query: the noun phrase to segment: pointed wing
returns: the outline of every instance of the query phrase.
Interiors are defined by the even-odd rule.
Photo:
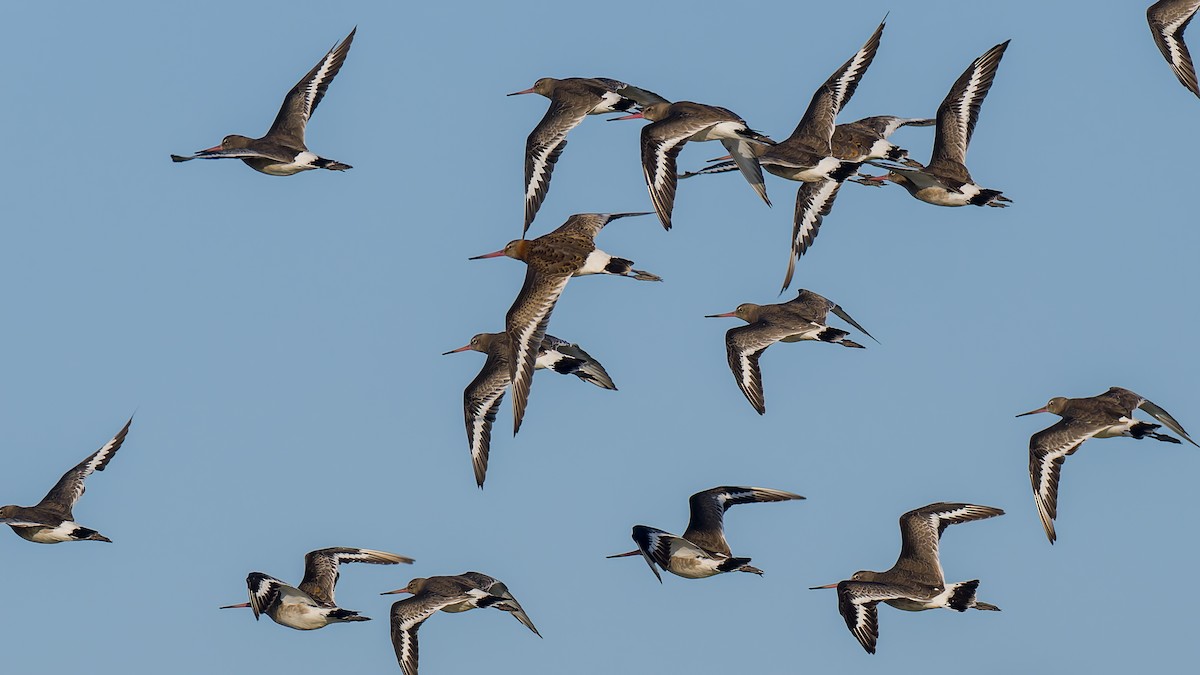
[[[595,213],[573,214],[560,226],[554,230],[554,234],[565,233],[579,233],[593,240],[603,228],[611,221],[628,217],[647,215],[650,212],[629,212],[625,213]]]
[[[1142,409],[1176,433],[1195,446],[1200,447],[1188,434],[1178,422],[1166,411],[1147,399],[1141,397],[1141,402],[1136,406]]]
[[[792,238],[792,243],[787,272],[781,289],[781,293],[789,287],[794,273],[796,263],[814,242],[824,217],[830,213],[841,183],[835,180],[829,179],[818,182],[803,182],[797,192]]]
[[[641,148],[643,172],[654,207],[665,229],[672,228],[671,218],[677,185],[677,156],[690,136],[711,126],[712,121],[697,116],[680,113],[673,113],[666,118],[645,126],[641,132]]]
[[[836,116],[852,97],[860,80],[873,60],[878,49],[885,22],[881,22],[868,41],[815,92],[806,111],[789,139],[804,137],[810,138],[816,144],[811,144],[814,149],[821,149],[826,155],[830,154],[830,145],[835,125]]]
[[[124,442],[132,422],[132,416],[120,431],[101,448],[65,473],[35,508],[41,508],[62,516],[64,520],[73,520],[72,511],[74,505],[85,492],[84,479],[95,471],[103,471],[109,462]]]
[[[305,555],[305,575],[298,588],[318,603],[329,606],[337,606],[334,597],[334,589],[339,576],[338,568],[340,563],[360,563],[383,564],[413,563],[414,559],[382,551],[358,548],[335,547],[311,551]]]
[[[346,38],[327,53],[287,94],[274,122],[266,135],[296,147],[305,147],[305,129],[308,121],[322,99],[329,85],[340,70],[347,55],[356,32],[356,26]]]
[[[634,101],[640,110],[657,103],[671,103],[668,100],[653,92],[610,78],[592,78],[603,85],[610,91]]]
[[[514,436],[519,430],[528,399],[536,358],[554,306],[571,276],[560,274],[552,275],[539,273],[535,266],[529,265],[523,286],[506,316],[506,331],[513,347],[510,375],[513,387]]]
[[[456,595],[439,595],[423,594],[395,602],[391,609],[390,629],[392,642],[398,662],[404,675],[418,675],[418,646],[417,633],[421,624],[433,614],[439,610],[450,605],[470,600],[471,596],[464,592]]]
[[[721,486],[696,493],[689,498],[690,517],[687,529],[682,538],[710,552],[732,558],[732,553],[723,534],[723,515],[732,505],[760,502],[770,502],[803,499],[800,495],[780,490],[756,487]]]
[[[759,359],[763,351],[773,343],[798,331],[783,328],[762,322],[730,329],[726,334],[727,356],[730,367],[739,387],[753,407],[760,415],[765,413],[765,402],[762,387]]]
[[[540,633],[514,596],[510,592],[506,585],[502,582],[482,573],[470,571],[458,576],[467,580],[481,590],[500,599],[487,606],[511,613],[516,619],[541,638]]]
[[[260,572],[253,572],[248,575],[246,580],[249,593],[249,603],[256,620],[272,606],[280,601],[283,596],[295,597],[299,599],[303,597],[298,590],[275,578]]]
[[[192,157],[183,159],[191,159],[252,158],[263,158],[281,162],[292,162],[295,158],[295,153],[275,152],[269,152],[264,149],[257,150],[245,148],[239,149],[226,149],[196,152]]]
[[[566,134],[585,118],[592,106],[583,99],[576,97],[553,99],[546,113],[527,138],[525,158],[525,220],[523,233],[527,232],[548,192],[552,172],[567,143]]]
[[[851,632],[868,653],[875,654],[879,631],[878,627],[877,606],[879,602],[906,597],[898,589],[883,583],[860,581],[841,581],[837,587],[839,611]]]
[[[901,554],[894,568],[907,570],[909,580],[929,586],[944,586],[944,577],[939,558],[939,544],[940,536],[947,526],[1003,515],[1004,511],[998,508],[962,503],[951,503],[939,502],[913,510],[902,515],[899,520],[902,539]]]
[[[868,129],[885,139],[903,126],[931,126],[935,124],[936,120],[932,118],[905,118],[884,115],[864,118],[851,123],[853,125]]]
[[[632,537],[644,559],[662,584],[662,578],[658,568],[668,569],[673,548],[679,546],[691,546],[688,542],[677,536],[656,528],[642,525],[632,527]]]
[[[1074,453],[1084,441],[1094,436],[1109,425],[1102,422],[1091,422],[1076,418],[1065,418],[1031,437],[1029,447],[1029,472],[1036,505],[1048,538],[1052,544],[1056,539],[1054,523],[1057,513],[1057,497],[1061,468],[1066,457]]]
[[[721,143],[729,152],[733,161],[744,177],[754,190],[767,205],[771,207],[771,202],[767,195],[762,169],[757,159],[755,148],[767,147],[760,143],[754,143],[744,140],[722,139]]]
[[[578,345],[560,339],[546,334],[543,340],[542,347],[534,367],[551,369],[561,374],[572,374],[584,381],[605,389],[616,390],[617,388],[601,364]]]
[[[1147,18],[1155,43],[1175,73],[1179,81],[1196,96],[1200,97],[1200,87],[1191,57],[1183,37],[1184,31],[1200,6],[1200,0],[1163,0],[1155,3],[1147,9]]]
[[[995,46],[976,59],[956,81],[937,110],[937,127],[930,166],[944,162],[965,165],[967,151],[979,114],[982,103],[991,87],[1001,59],[1010,42],[1006,41]]]
[[[491,431],[506,388],[510,382],[510,365],[507,359],[490,353],[481,370],[464,391],[464,419],[477,486],[482,487],[486,476],[490,447]]]

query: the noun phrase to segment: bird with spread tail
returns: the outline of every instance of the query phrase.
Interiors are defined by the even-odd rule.
[[[489,459],[491,430],[506,389],[511,382],[510,369],[512,351],[508,333],[483,333],[475,335],[467,345],[444,353],[444,355],[471,350],[486,354],[487,358],[481,370],[464,391],[464,418],[477,486],[483,488]],[[572,374],[603,389],[614,390],[618,389],[602,365],[578,345],[547,334],[543,339],[535,360],[535,369],[549,369],[561,374]]]
[[[252,572],[246,578],[250,599],[248,603],[228,605],[220,608],[252,608],[256,621],[264,613],[278,624],[298,630],[312,630],[322,628],[332,623],[369,621],[370,617],[362,616],[356,611],[343,609],[337,606],[334,597],[334,589],[339,576],[339,563],[411,564],[415,559],[382,551],[357,548],[335,547],[311,551],[305,555],[305,575],[298,587],[294,587],[261,572]]]
[[[642,525],[633,526],[632,537],[638,548],[633,551],[606,557],[613,558],[641,555],[661,583],[662,579],[657,567],[681,577],[691,579],[707,578],[721,573],[739,571],[762,575],[763,571],[750,565],[750,557],[734,557],[724,535],[723,522],[724,514],[732,505],[806,499],[800,495],[770,488],[722,486],[694,493],[689,499],[690,519],[683,536],[677,536],[656,528]]]
[[[963,613],[968,609],[999,611],[997,606],[976,599],[977,580],[946,584],[939,556],[939,540],[946,526],[1003,515],[1004,511],[998,508],[962,503],[938,502],[904,513],[900,519],[902,546],[900,555],[893,567],[884,572],[862,571],[854,573],[850,579],[812,589],[837,589],[839,611],[851,632],[868,653],[875,654],[879,634],[877,605],[882,602],[904,611],[920,611],[946,607]]]
[[[1178,444],[1178,439],[1156,431],[1161,425],[1138,421],[1131,416],[1135,409],[1142,409],[1193,445],[1197,445],[1175,419],[1163,409],[1147,399],[1127,389],[1112,387],[1103,394],[1085,398],[1053,397],[1044,407],[1021,414],[1016,417],[1042,413],[1050,413],[1060,416],[1061,420],[1032,436],[1029,445],[1029,472],[1036,505],[1048,539],[1053,544],[1057,537],[1054,522],[1057,515],[1057,497],[1061,468],[1067,456],[1074,454],[1086,439],[1125,436],[1137,439],[1148,438]]]
[[[93,529],[84,527],[73,521],[73,508],[85,491],[84,480],[95,471],[103,471],[122,445],[128,433],[132,420],[132,416],[120,431],[102,447],[64,474],[39,503],[30,507],[11,505],[0,507],[0,524],[8,524],[19,537],[36,543],[51,544],[69,541],[93,540],[112,543],[110,539]]]
[[[474,260],[505,256],[526,262],[527,270],[523,286],[506,316],[506,332],[511,342],[512,356],[510,367],[513,395],[514,435],[519,431],[527,403],[536,360],[553,310],[568,281],[573,277],[596,274],[622,276],[645,281],[662,281],[661,277],[644,271],[633,269],[634,261],[613,256],[597,248],[594,239],[605,225],[616,219],[649,213],[629,213],[603,214],[589,213],[572,215],[558,229],[532,240],[522,239],[510,241],[502,250],[470,258]]]
[[[255,139],[235,134],[227,135],[218,146],[199,151],[190,156],[170,155],[173,162],[185,162],[194,159],[238,158],[255,170],[268,175],[287,176],[311,169],[324,169],[342,171],[353,168],[349,165],[320,157],[307,149],[305,142],[306,125],[345,60],[356,32],[356,27],[343,41],[328,52],[287,94],[272,126],[264,136]]]
[[[794,342],[814,340],[855,348],[864,348],[861,344],[847,339],[849,332],[825,325],[829,311],[874,340],[872,336],[839,306],[821,295],[802,288],[796,298],[784,303],[761,305],[745,302],[731,312],[705,316],[709,318],[735,317],[746,321],[748,325],[730,329],[726,334],[727,354],[729,365],[737,383],[749,402],[760,415],[765,413],[765,402],[759,360],[762,353],[775,342]]]
[[[456,576],[440,576],[412,579],[406,587],[382,594],[410,593],[414,596],[395,602],[391,609],[391,638],[398,662],[404,675],[418,675],[418,631],[424,621],[438,611],[456,613],[478,608],[490,607],[511,613],[517,620],[539,637],[540,633],[505,584],[485,574],[477,572],[467,572]]]

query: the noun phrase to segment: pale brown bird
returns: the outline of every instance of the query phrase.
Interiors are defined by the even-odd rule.
[[[1057,496],[1061,467],[1066,457],[1074,453],[1086,439],[1126,436],[1138,439],[1149,437],[1161,441],[1176,443],[1180,441],[1166,434],[1155,432],[1161,426],[1133,419],[1132,414],[1135,409],[1141,408],[1192,444],[1197,445],[1171,415],[1154,403],[1127,389],[1112,387],[1106,393],[1086,398],[1054,397],[1043,407],[1017,416],[1023,416],[1046,412],[1061,416],[1061,421],[1031,436],[1029,447],[1029,472],[1037,508],[1048,539],[1053,544],[1056,539],[1054,520],[1057,514]]]

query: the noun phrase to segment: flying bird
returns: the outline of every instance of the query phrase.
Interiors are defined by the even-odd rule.
[[[875,654],[879,634],[877,604],[883,602],[901,610],[912,611],[946,608],[962,612],[968,609],[999,611],[997,606],[977,600],[976,590],[980,582],[976,580],[947,584],[939,559],[939,538],[947,526],[1001,515],[1005,512],[998,508],[962,503],[939,502],[905,513],[900,519],[902,546],[900,555],[893,567],[884,572],[862,571],[854,573],[850,579],[812,589],[836,588],[840,612],[851,632],[868,653]]]
[[[612,558],[641,555],[661,583],[662,579],[657,567],[681,577],[692,579],[704,578],[727,572],[739,571],[762,575],[763,571],[750,565],[751,557],[734,557],[724,536],[723,523],[724,514],[732,505],[806,499],[798,494],[769,488],[724,486],[713,488],[693,494],[689,499],[690,517],[688,526],[682,537],[651,527],[639,525],[633,527],[632,537],[639,548],[630,552],[606,556]]]
[[[487,354],[487,359],[479,373],[464,391],[464,417],[477,485],[482,488],[486,475],[489,457],[491,430],[506,389],[511,382],[510,371],[512,359],[511,343],[507,333],[483,333],[475,335],[467,345],[444,353],[443,355],[471,350]],[[616,387],[602,365],[579,346],[550,335],[544,335],[534,363],[535,369],[550,369],[561,374],[570,374],[604,389],[616,390]]]
[[[995,46],[976,59],[956,81],[938,109],[934,143],[930,162],[923,168],[882,165],[891,172],[872,180],[889,180],[902,186],[914,197],[922,201],[939,206],[962,206],[967,205],[1004,207],[1010,200],[997,190],[985,188],[975,183],[965,165],[967,150],[984,100],[991,87],[1001,59],[1010,41],[1006,41]]]
[[[332,623],[369,621],[369,617],[359,615],[357,611],[343,609],[337,606],[334,597],[334,589],[339,576],[339,563],[411,564],[415,559],[382,551],[357,548],[335,547],[311,551],[305,555],[305,575],[299,586],[294,587],[261,572],[252,572],[247,577],[250,602],[225,606],[220,609],[251,607],[256,620],[264,613],[278,624],[299,630],[312,630],[322,628]]]
[[[614,119],[620,120],[645,119],[651,121],[641,130],[641,156],[644,175],[655,210],[664,228],[671,230],[673,208],[678,179],[676,159],[687,141],[719,140],[729,152],[737,166],[756,193],[770,206],[761,169],[755,155],[754,146],[771,146],[775,141],[749,127],[741,117],[726,108],[687,101],[673,103],[661,102],[647,106],[640,112]]]
[[[124,442],[132,422],[132,416],[120,431],[102,447],[64,474],[39,503],[30,507],[11,505],[0,507],[0,524],[8,524],[19,537],[36,543],[51,544],[69,541],[92,540],[112,543],[110,539],[93,529],[83,527],[74,521],[73,508],[85,491],[84,480],[95,471],[103,471]]]
[[[473,260],[505,256],[520,260],[527,264],[527,271],[523,286],[506,316],[506,330],[514,352],[509,366],[513,389],[514,436],[519,430],[528,399],[535,364],[554,306],[571,277],[595,274],[607,274],[649,281],[662,281],[657,275],[632,268],[634,261],[609,255],[595,246],[594,238],[606,224],[616,219],[648,213],[596,214],[574,214],[556,230],[532,240],[521,239],[511,241],[502,250],[469,258]]]
[[[173,162],[183,162],[198,158],[205,159],[238,158],[255,170],[269,175],[286,176],[310,169],[325,169],[341,171],[353,168],[349,165],[320,157],[308,150],[305,141],[305,127],[346,58],[356,31],[355,27],[343,41],[328,52],[317,65],[288,92],[273,124],[266,134],[258,139],[234,134],[226,136],[218,146],[199,151],[191,156],[170,155]]]
[[[832,156],[838,159],[859,164],[872,160],[888,159],[919,168],[920,164],[908,158],[908,151],[890,142],[887,137],[903,126],[932,126],[936,121],[931,118],[904,118],[893,116],[874,116],[835,126],[831,142]],[[825,216],[829,214],[842,181],[836,180],[822,180],[815,182],[804,182],[798,189],[793,223],[792,244],[787,271],[780,293],[787,290],[793,277],[796,262],[813,244]],[[728,172],[736,169],[736,164],[718,157],[714,163],[697,171],[680,174],[681,179],[699,175]],[[881,186],[877,179],[850,177],[850,181],[872,186]]]
[[[523,235],[527,232],[548,192],[553,169],[567,143],[566,135],[589,115],[629,111],[634,108],[643,109],[649,105],[667,101],[655,93],[609,78],[574,78],[558,79],[546,77],[537,80],[532,88],[507,94],[511,96],[536,93],[550,99],[550,106],[541,120],[527,138],[525,157],[525,217]]]
[[[418,631],[423,622],[439,610],[454,613],[489,607],[508,612],[537,636],[542,637],[519,603],[502,582],[480,572],[467,572],[456,576],[440,576],[413,579],[403,588],[386,592],[382,594],[410,593],[414,596],[395,602],[391,609],[391,638],[403,675],[418,675]]]
[[[874,338],[839,306],[820,295],[802,288],[793,300],[784,303],[763,305],[744,303],[731,312],[706,316],[706,318],[736,317],[746,321],[749,325],[733,328],[726,332],[726,341],[728,361],[736,381],[749,402],[760,415],[766,413],[759,359],[764,350],[776,342],[796,342],[806,340],[816,340],[854,348],[864,348],[860,344],[847,339],[849,332],[827,326],[825,322],[830,311],[869,337]]]
[[[1054,397],[1043,407],[1016,416],[1023,416],[1046,412],[1061,416],[1061,420],[1032,436],[1029,445],[1029,472],[1036,505],[1048,539],[1053,544],[1056,539],[1054,521],[1057,515],[1057,495],[1061,469],[1066,457],[1074,453],[1086,439],[1126,436],[1138,439],[1147,438],[1178,444],[1178,439],[1156,431],[1161,425],[1135,420],[1132,416],[1134,409],[1142,409],[1193,445],[1197,445],[1175,419],[1161,407],[1129,390],[1112,386],[1107,392],[1093,397],[1081,398]]]
[[[1183,39],[1183,33],[1200,7],[1200,0],[1161,0],[1147,8],[1147,18],[1155,43],[1175,73],[1181,84],[1198,97],[1200,97],[1200,87],[1192,60],[1186,44]]]

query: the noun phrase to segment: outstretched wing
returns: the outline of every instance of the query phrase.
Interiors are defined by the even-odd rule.
[[[995,46],[976,59],[962,74],[954,84],[937,110],[937,127],[932,154],[931,165],[942,163],[965,165],[967,151],[979,114],[981,106],[992,84],[1001,59],[1010,42],[1006,41]]]
[[[513,387],[514,436],[519,430],[528,400],[536,359],[552,312],[557,301],[571,276],[542,274],[530,264],[522,288],[506,316],[506,331],[513,347],[510,375]]]
[[[1032,435],[1029,446],[1029,472],[1036,505],[1048,539],[1052,544],[1056,539],[1054,523],[1057,513],[1057,497],[1061,468],[1066,457],[1074,453],[1084,441],[1094,436],[1109,425],[1101,422],[1091,422],[1077,418],[1064,418],[1053,425]]]
[[[769,502],[804,499],[804,497],[794,493],[769,488],[753,487],[721,486],[695,493],[689,499],[690,517],[687,529],[683,534],[683,538],[709,552],[731,557],[732,553],[723,534],[723,514],[733,505],[761,502]]]
[[[895,567],[907,570],[912,581],[930,586],[943,586],[944,578],[939,558],[939,539],[946,526],[1003,515],[1004,511],[998,508],[962,503],[951,503],[939,502],[910,511],[900,517],[900,527],[902,539],[902,549]],[[936,570],[936,578],[928,576],[929,570]]]
[[[414,559],[382,551],[358,548],[332,547],[312,551],[306,554],[304,578],[298,588],[309,595],[312,599],[324,605],[335,606],[334,591],[339,574],[338,568],[341,563],[360,563],[383,564],[413,563]]]
[[[464,391],[464,418],[474,472],[478,487],[482,487],[485,480],[490,449],[491,431],[506,388],[511,381],[509,361],[490,352],[481,370]]]
[[[1200,0],[1161,0],[1147,8],[1147,19],[1156,44],[1182,84],[1195,95],[1200,97],[1200,87],[1191,57],[1183,37],[1184,31],[1200,7]]]
[[[809,248],[813,243],[825,216],[829,214],[842,182],[831,179],[827,179],[817,182],[803,182],[797,192],[792,239],[792,243],[787,272],[781,289],[781,293],[790,286],[794,273],[796,262]]]
[[[287,94],[272,126],[267,135],[296,147],[305,147],[305,129],[308,121],[322,99],[329,85],[342,67],[356,32],[356,26],[346,38],[327,53]]]
[[[868,653],[875,654],[879,634],[877,606],[879,602],[906,597],[898,589],[883,583],[860,581],[842,581],[837,586],[839,605],[839,611],[851,632]]]
[[[108,463],[123,444],[132,422],[132,416],[120,431],[102,447],[63,475],[36,507],[53,512],[62,516],[64,520],[73,520],[72,511],[74,505],[85,492],[84,479],[95,471],[103,471]]]
[[[582,122],[594,104],[577,97],[552,99],[546,113],[527,138],[525,158],[525,220],[523,232],[527,232],[546,196],[554,167],[567,143],[566,134]]]

